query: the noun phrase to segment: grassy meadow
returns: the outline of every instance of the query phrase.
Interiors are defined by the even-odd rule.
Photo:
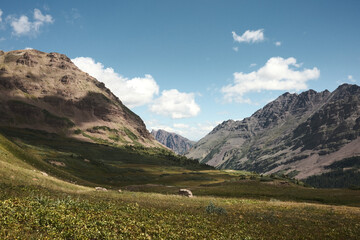
[[[264,176],[242,171],[220,171],[193,162],[160,149],[148,149],[137,147],[115,147],[98,144],[82,142],[43,132],[8,128],[0,128],[0,239],[358,239],[360,234],[360,191],[348,189],[317,189],[306,187],[295,180]],[[188,188],[194,193],[194,199],[176,195],[179,188]],[[106,187],[108,191],[95,191],[96,186]]]

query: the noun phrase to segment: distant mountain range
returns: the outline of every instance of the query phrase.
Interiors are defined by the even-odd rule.
[[[149,133],[141,118],[130,110],[101,82],[77,68],[67,56],[57,53],[47,53],[35,50],[17,50],[8,52],[0,51],[0,125],[5,126],[43,130],[88,141],[111,145],[140,145],[150,147],[162,147]]]
[[[159,142],[171,149],[175,152],[179,154],[184,154],[188,152],[195,143],[196,142],[191,141],[184,137],[178,134],[165,131],[166,130],[152,130],[151,135]]]
[[[253,171],[266,174],[283,174],[300,179],[305,179],[311,176],[330,172],[334,163],[341,167],[341,161],[346,161],[353,164],[347,164],[343,174],[350,173],[358,172],[357,161],[349,161],[345,159],[360,155],[360,86],[344,84],[340,86],[333,92],[326,91],[318,92],[311,90],[298,94],[285,93],[256,112],[251,116],[240,121],[228,120],[215,127],[212,131],[198,142],[194,146],[186,156],[223,169],[235,169]]]

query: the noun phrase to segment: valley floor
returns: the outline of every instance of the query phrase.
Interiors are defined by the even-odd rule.
[[[360,209],[355,207],[337,206],[291,202],[285,202],[273,199],[269,201],[237,198],[223,198],[206,196],[190,198],[173,195],[167,195],[152,193],[141,193],[124,191],[120,193],[116,191],[97,192],[91,188],[68,192],[54,192],[41,187],[31,186],[17,186],[5,184],[1,184],[0,209],[0,239],[153,239],[321,239],[358,239],[360,232]]]
[[[101,145],[79,142],[37,132],[2,129],[0,136],[0,239],[238,239],[360,239],[360,191],[347,189],[319,189],[307,188],[289,180],[271,178],[241,171],[220,171],[206,168],[165,153],[148,153],[146,149],[122,149]],[[185,187],[193,191],[195,198],[188,198],[177,195],[178,189]],[[108,191],[95,191],[95,186],[107,187]]]

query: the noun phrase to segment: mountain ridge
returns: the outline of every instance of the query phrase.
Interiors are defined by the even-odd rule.
[[[30,50],[18,50],[7,52],[0,51],[0,125],[24,128],[30,128],[63,134],[91,142],[98,142],[113,145],[139,145],[155,147],[162,147],[151,136],[141,118],[125,106],[118,97],[113,94],[104,84],[78,68],[66,55],[58,53],[47,53],[32,49]]]
[[[229,120],[218,125],[207,135],[198,142],[186,156],[219,168],[247,170],[268,174],[277,173],[284,173],[302,179],[326,172],[325,166],[345,158],[360,154],[357,150],[360,124],[360,87],[356,85],[343,84],[331,93],[327,90],[320,92],[309,90],[299,94],[284,93],[276,99],[257,111],[249,117],[239,121]],[[308,162],[307,166],[303,163]]]
[[[188,152],[194,144],[195,142],[191,141],[188,139],[176,133],[168,132],[164,130],[160,129],[156,130],[151,130],[151,135],[158,141],[162,144],[171,149],[175,152],[179,154],[184,154]]]

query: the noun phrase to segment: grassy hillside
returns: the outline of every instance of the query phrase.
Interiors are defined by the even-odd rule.
[[[0,135],[0,239],[126,239],[356,239],[360,233],[360,190],[315,189],[307,188],[290,181],[276,177],[261,176],[251,173],[239,171],[220,171],[209,168],[159,150],[140,148],[115,148],[103,145],[81,142],[56,135],[37,131],[2,128]],[[192,198],[182,197],[174,194],[182,187],[190,188],[196,197]],[[94,186],[104,186],[110,190],[102,193],[95,190]],[[118,188],[123,190],[120,194]]]

